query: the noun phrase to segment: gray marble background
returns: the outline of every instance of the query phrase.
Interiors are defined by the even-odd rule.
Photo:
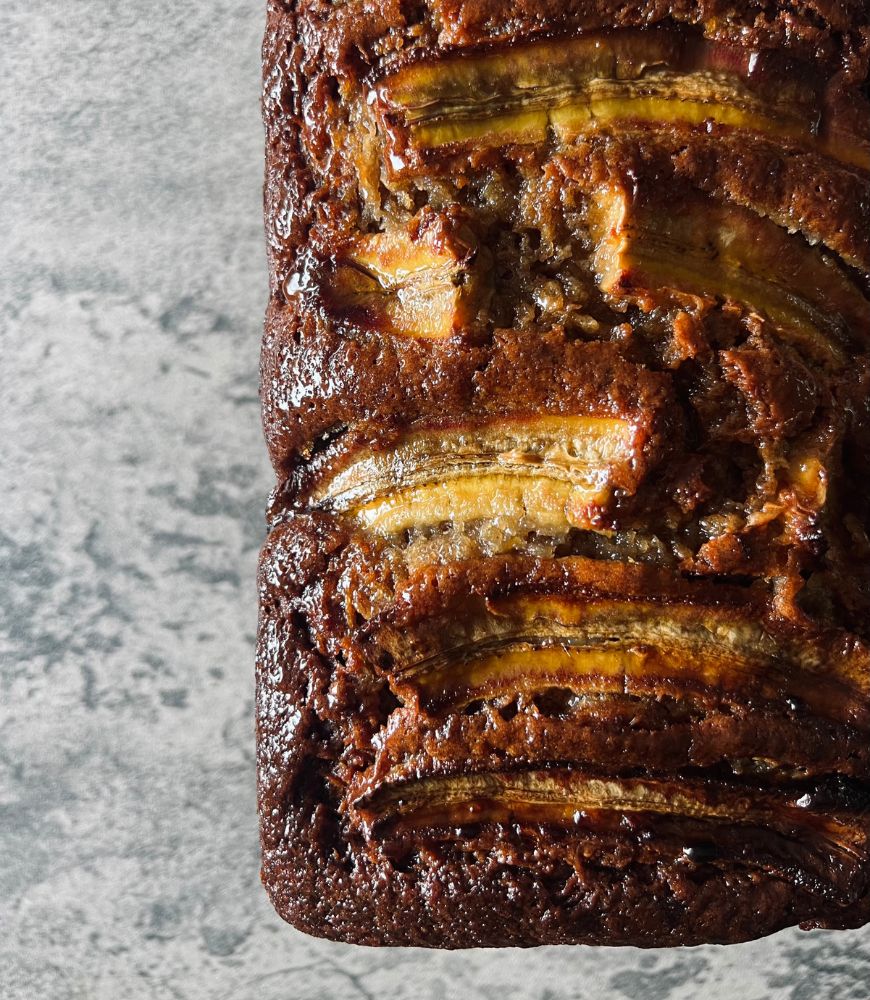
[[[308,939],[279,922],[259,885],[252,744],[252,666],[255,620],[254,569],[270,475],[259,430],[256,366],[266,281],[261,219],[261,131],[258,108],[259,38],[264,17],[258,0],[143,0],[136,4],[94,0],[8,0],[0,7],[2,128],[0,132],[0,592],[0,995],[6,1000],[157,1000],[337,1000],[374,997],[552,1000],[615,998],[741,1000],[866,1000],[870,995],[870,934],[787,933],[746,946],[651,953],[597,949],[448,953],[361,949]]]

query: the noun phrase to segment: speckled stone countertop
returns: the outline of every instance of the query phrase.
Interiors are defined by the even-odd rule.
[[[4,1000],[321,1000],[353,998],[500,1000],[735,1000],[866,1000],[870,995],[870,933],[787,933],[739,947],[657,952],[578,948],[456,953],[361,949],[308,939],[279,922],[258,882],[252,719],[255,564],[270,477],[259,427],[256,368],[266,282],[261,216],[262,141],[258,105],[260,2],[145,0],[137,4],[38,1],[2,4],[0,191],[3,236],[0,246],[0,681],[0,994]]]

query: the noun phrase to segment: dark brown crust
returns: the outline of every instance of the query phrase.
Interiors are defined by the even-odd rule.
[[[318,577],[337,538],[315,532],[310,541],[294,550],[292,562],[267,549],[262,568],[262,609],[258,702],[258,758],[265,883],[281,915],[309,933],[360,943],[452,947],[521,945],[579,942],[656,945],[735,941],[766,934],[799,921],[834,927],[856,926],[867,919],[867,898],[853,881],[850,900],[795,889],[788,879],[760,868],[721,870],[716,865],[691,863],[683,853],[668,865],[568,869],[555,844],[551,844],[552,859],[538,872],[499,859],[524,850],[523,841],[506,832],[487,850],[487,832],[481,832],[481,860],[442,845],[432,845],[409,870],[353,841],[332,809],[323,774],[349,740],[337,734],[339,722],[352,723],[360,742],[366,742],[366,715],[377,714],[377,692],[364,693],[347,678],[336,684],[327,661],[311,648],[311,640],[290,617],[275,610],[274,571],[279,566],[286,570],[287,599],[305,576]],[[683,829],[688,843],[709,842],[709,834]],[[649,890],[658,887],[661,897],[653,906]],[[760,723],[769,739],[769,722]]]
[[[309,315],[300,317],[290,307],[274,307],[268,318],[263,363],[263,401],[267,416],[267,431],[280,475],[286,476],[293,470],[296,456],[324,433],[340,437],[344,429],[377,422],[377,437],[387,442],[391,433],[411,427],[478,423],[516,413],[518,397],[527,413],[611,415],[636,419],[642,412],[646,423],[654,423],[655,414],[671,413],[669,379],[626,360],[615,344],[569,341],[561,330],[497,331],[488,343],[434,342],[360,335],[347,338]],[[655,428],[657,434],[678,441],[681,429],[672,417]],[[296,387],[312,386],[301,400]],[[526,361],[533,354],[536,366],[530,369]]]
[[[643,310],[606,299],[591,270],[571,266],[593,253],[587,192],[615,180],[630,187],[639,177],[666,202],[679,191],[750,210],[831,254],[866,297],[870,288],[870,174],[818,151],[721,127],[627,125],[601,129],[565,146],[452,149],[429,159],[415,178],[394,177],[377,211],[367,202],[361,94],[401,61],[583,32],[659,26],[770,54],[771,66],[803,66],[845,117],[866,114],[870,16],[863,0],[731,3],[726,0],[429,0],[418,4],[397,0],[270,2],[264,47],[265,205],[271,292],[262,352],[261,391],[266,441],[278,477],[259,574],[260,614],[257,671],[257,761],[264,883],[280,915],[309,934],[364,944],[444,947],[595,943],[653,946],[742,941],[789,926],[854,927],[870,920],[870,698],[870,548],[865,488],[870,450],[867,358],[853,353],[826,364],[807,357],[768,320],[734,302],[697,301]],[[439,561],[410,556],[415,538],[380,538],[315,500],[316,490],[368,449],[387,452],[415,429],[473,427],[510,418],[561,414],[630,420],[643,441],[631,473],[603,503],[590,533],[528,542],[529,551],[491,551],[464,525],[461,548]],[[392,658],[396,648],[452,657],[450,645],[478,616],[490,624],[512,600],[539,597],[681,610],[696,627],[726,623],[761,635],[773,676],[729,690],[700,682],[662,680],[652,698],[626,692],[574,699],[558,684],[455,706],[420,698]],[[656,778],[674,788],[715,787],[759,801],[784,794],[808,804],[807,824],[754,826],[739,819],[592,809],[571,827],[531,822],[368,826],[358,816],[395,784],[474,774],[549,768],[581,768],[602,779]],[[359,234],[432,222],[443,237],[463,243],[462,267],[485,287],[475,318],[443,340],[398,336],[365,317],[341,314],[327,292],[337,257]],[[815,814],[847,831],[853,851],[829,842]],[[798,649],[810,665],[792,685]]]
[[[604,941],[648,945],[735,941],[772,932],[793,922],[810,921],[820,926],[855,926],[867,919],[867,901],[825,899],[793,888],[788,879],[757,868],[723,873],[717,866],[688,864],[685,857],[650,868],[589,867],[567,871],[557,849],[539,874],[497,858],[522,849],[522,841],[505,832],[499,852],[483,847],[479,862],[441,845],[424,852],[418,868],[405,869],[347,839],[337,815],[329,809],[320,776],[348,738],[332,735],[339,720],[353,721],[359,739],[365,743],[366,713],[360,702],[376,714],[377,692],[361,693],[347,678],[336,686],[327,663],[293,621],[274,610],[273,570],[284,566],[290,593],[304,576],[318,577],[337,538],[320,534],[316,550],[310,542],[295,549],[292,561],[268,550],[263,563],[263,619],[258,702],[258,750],[265,883],[280,913],[309,933],[368,944],[404,944],[457,947]],[[648,892],[658,886],[661,900],[653,907]],[[684,830],[690,841],[709,839]],[[769,722],[760,723],[769,739]]]
[[[418,4],[407,12],[399,0],[375,4],[356,1],[333,6],[327,3],[271,4],[264,45],[264,114],[267,132],[266,211],[273,294],[283,285],[305,242],[323,231],[329,244],[341,233],[354,230],[359,178],[352,164],[333,155],[326,124],[346,126],[347,114],[335,94],[336,85],[355,89],[393,55],[418,49],[439,52],[439,46],[471,48],[506,37],[513,40],[604,27],[644,27],[666,21],[702,26],[707,37],[751,48],[787,51],[822,72],[841,90],[849,80],[865,81],[870,50],[870,20],[864,3],[801,3],[786,11],[777,3],[730,4],[716,0],[690,0],[676,5],[657,0],[634,4],[589,2],[516,5],[499,0],[483,3]],[[757,206],[763,214],[788,213],[795,228],[811,221],[812,235],[866,268],[868,259],[867,213],[870,200],[870,179],[839,169],[832,162],[795,150],[764,149],[758,162],[746,153],[746,136],[713,133],[710,138],[696,132],[697,154],[678,132],[662,140],[671,147],[682,171],[707,189],[714,183],[742,204]],[[818,190],[798,182],[793,188],[787,180],[805,178],[804,167],[810,168]],[[704,171],[692,161],[701,154]],[[867,119],[864,105],[858,119]],[[650,152],[662,147],[654,140]]]
[[[821,0],[792,4],[761,2],[735,3],[723,0],[651,0],[627,4],[614,0],[546,0],[540,3],[535,0],[513,3],[508,0],[484,0],[474,3],[449,0],[432,5],[442,26],[441,40],[450,44],[468,44],[481,38],[514,37],[541,31],[552,31],[553,24],[587,31],[602,28],[652,25],[671,19],[680,23],[703,25],[707,37],[758,48],[787,49],[794,55],[833,66],[858,59],[866,52],[868,20],[866,6],[859,0]],[[840,47],[840,32],[846,36],[846,49]]]

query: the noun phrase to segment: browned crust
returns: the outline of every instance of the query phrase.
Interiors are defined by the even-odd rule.
[[[708,38],[799,59],[824,82],[825,100],[862,113],[870,52],[870,19],[864,0],[730,3],[725,0],[430,1],[270,2],[264,49],[265,197],[271,297],[263,346],[261,391],[267,444],[279,479],[261,563],[257,682],[257,759],[264,883],[280,915],[308,933],[351,942],[452,948],[585,942],[650,946],[740,941],[791,925],[853,927],[870,919],[867,857],[836,857],[814,833],[643,814],[625,822],[594,816],[573,831],[545,824],[432,826],[371,836],[353,823],[354,802],[394,781],[584,761],[594,774],[721,783],[761,797],[781,786],[802,792],[824,815],[843,815],[865,836],[869,774],[863,674],[851,689],[852,715],[820,712],[790,695],[724,699],[700,688],[687,699],[610,697],[576,711],[559,706],[559,692],[513,704],[504,699],[441,715],[399,702],[390,664],[380,660],[379,629],[393,629],[432,646],[470,606],[530,594],[660,600],[663,605],[728,609],[737,622],[761,624],[776,641],[813,644],[823,651],[820,676],[830,680],[860,645],[870,605],[868,511],[862,488],[869,446],[865,358],[825,371],[795,352],[759,317],[708,304],[644,320],[591,300],[582,333],[542,318],[497,322],[493,313],[441,342],[401,338],[334,312],[322,290],[334,253],[368,227],[349,142],[351,106],[365,83],[403,59],[591,30],[671,24],[695,27]],[[309,508],[313,486],[368,445],[387,447],[408,429],[487,421],[527,413],[607,413],[646,420],[641,490],[614,501],[612,528],[662,518],[681,526],[718,518],[721,526],[753,491],[785,512],[750,529],[732,526],[694,539],[691,553],[660,567],[564,558],[500,557],[412,570],[384,562],[385,548],[341,518]],[[554,239],[570,230],[563,191],[605,176],[642,176],[667,189],[680,184],[750,210],[839,255],[865,290],[870,269],[870,177],[814,152],[720,129],[630,128],[602,132],[566,150],[466,150],[430,163],[429,174],[545,174]],[[824,463],[824,500],[771,482],[796,454]],[[510,217],[480,226],[467,204],[444,220],[483,242],[513,231]],[[736,484],[725,458],[732,452],[744,479]]]
[[[664,733],[640,726],[626,738],[616,714],[612,725],[583,730],[519,714],[494,726],[493,716],[468,716],[429,730],[397,719],[376,758],[367,749],[384,710],[384,689],[329,664],[328,612],[317,613],[327,599],[330,553],[340,553],[343,537],[321,517],[288,535],[289,551],[273,543],[262,563],[260,647],[258,673],[258,738],[266,884],[280,912],[298,926],[317,934],[362,942],[451,947],[590,941],[649,945],[734,940],[769,932],[796,921],[812,919],[830,927],[859,923],[865,902],[846,901],[830,888],[803,895],[776,866],[755,868],[732,858],[725,877],[720,867],[687,865],[682,845],[675,847],[666,829],[653,825],[668,860],[646,868],[636,862],[566,869],[565,850],[548,834],[551,867],[581,895],[568,913],[560,902],[559,881],[499,859],[524,850],[522,838],[480,833],[485,862],[438,841],[412,866],[354,842],[338,818],[335,785],[322,775],[361,775],[366,767],[370,781],[398,766],[412,774],[422,766],[442,772],[502,765],[513,753],[520,764],[530,735],[552,759],[582,750],[612,769],[617,751],[620,769],[705,767],[757,751],[759,746],[784,762],[809,764],[822,772],[866,775],[868,762],[863,736],[803,715],[799,705],[776,711],[711,712],[701,723],[665,726]],[[467,568],[492,595],[510,593],[518,585],[552,591],[552,568],[528,563],[523,573],[504,564],[487,583],[480,563]],[[447,884],[468,884],[467,922],[454,925],[423,903],[427,886]],[[430,593],[443,607],[460,598],[468,583],[446,573],[429,581]],[[655,882],[670,900],[673,885],[683,886],[661,914],[644,903],[645,889]],[[502,885],[512,884],[511,927],[495,928],[488,907],[507,904]],[[553,931],[541,938],[520,920],[537,906]],[[404,604],[412,615],[432,608],[419,591]],[[619,909],[623,930],[618,932],[616,914],[601,913],[601,892]],[[637,567],[635,586],[643,593],[656,573]],[[709,834],[683,828],[683,836],[709,842]],[[612,582],[622,594],[627,588],[617,565]],[[396,894],[415,921],[400,920]],[[812,863],[812,851],[791,872],[794,877]],[[385,888],[383,895],[368,892],[372,878]],[[853,871],[849,891],[858,892]],[[729,839],[717,830],[717,844]],[[675,592],[688,586],[674,580]],[[719,599],[729,602],[727,587]]]
[[[388,435],[406,427],[472,423],[529,411],[544,413],[594,413],[633,418],[638,412],[667,413],[660,430],[679,436],[679,416],[672,411],[668,377],[648,370],[624,358],[616,344],[571,342],[559,328],[495,332],[491,339],[478,343],[456,340],[433,342],[374,336],[353,330],[345,337],[332,325],[293,304],[271,304],[263,350],[261,390],[267,439],[278,474],[285,477],[298,466],[298,457],[325,433],[333,438],[350,427],[376,422],[379,434]],[[526,364],[530,353],[536,358],[534,369]]]
[[[572,0],[566,4],[558,0],[523,0],[519,3],[495,0],[466,3],[461,0],[447,0],[432,4],[442,26],[441,40],[450,44],[466,44],[485,38],[507,38],[551,30],[554,23],[576,30],[593,30],[602,28],[647,26],[670,20],[687,24],[700,24],[709,38],[766,49],[787,49],[796,56],[833,67],[846,61],[850,66],[866,53],[868,22],[866,6],[859,0],[823,0],[792,5],[760,2],[736,3],[725,0],[652,0],[622,4],[616,0]]]
[[[731,44],[790,53],[826,74],[834,102],[841,93],[853,96],[849,81],[866,79],[870,45],[870,24],[861,0],[840,4],[803,4],[787,12],[770,3],[730,4],[714,0],[671,4],[656,0],[638,4],[594,3],[582,0],[553,9],[532,4],[526,10],[497,0],[486,3],[421,4],[407,12],[397,0],[375,6],[358,1],[343,4],[309,3],[296,7],[272,2],[264,43],[264,113],[267,135],[265,198],[273,294],[283,286],[307,240],[325,240],[328,245],[354,231],[359,205],[358,176],[352,163],[330,151],[337,137],[330,137],[325,123],[346,125],[346,111],[335,89],[351,92],[393,56],[448,47],[467,49],[504,39],[519,40],[552,34],[617,27],[643,27],[665,22],[700,26],[708,37]],[[755,138],[748,149],[745,135],[677,131],[645,142],[649,156],[670,149],[680,171],[707,190],[713,185],[733,199],[773,217],[790,218],[791,222],[866,269],[868,257],[867,214],[870,180],[839,168],[831,161],[797,149],[787,151]],[[792,188],[787,180],[805,178],[807,166],[822,192],[801,183]],[[851,206],[851,218],[844,217],[843,203]]]
[[[713,861],[693,861],[692,844],[709,844],[711,831],[696,827],[650,827],[660,856],[654,864],[631,861],[626,843],[588,846],[608,863],[579,863],[576,839],[565,845],[555,832],[531,843],[511,833],[480,831],[476,850],[433,841],[410,864],[366,848],[342,827],[324,776],[344,743],[324,715],[331,700],[337,715],[360,694],[330,682],[331,670],[290,620],[276,618],[270,601],[263,601],[258,672],[258,764],[265,884],[279,913],[300,928],[315,935],[364,944],[460,947],[602,942],[648,946],[737,941],[770,933],[799,921],[827,927],[855,927],[867,919],[866,873],[828,874],[828,883],[819,882],[813,855],[798,844],[740,832],[736,840],[749,847],[748,858],[740,859],[721,830],[714,834],[724,854]],[[366,710],[357,705],[355,726],[365,729]]]

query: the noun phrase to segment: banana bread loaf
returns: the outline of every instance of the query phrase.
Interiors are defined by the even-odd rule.
[[[870,919],[870,43],[870,12],[864,0],[511,0],[270,0],[264,48],[265,200],[271,291],[262,353],[261,386],[265,433],[277,478],[260,565],[257,718],[263,881],[280,915],[311,934],[360,943],[456,948],[581,942],[651,946],[747,940],[792,925],[852,928]]]

